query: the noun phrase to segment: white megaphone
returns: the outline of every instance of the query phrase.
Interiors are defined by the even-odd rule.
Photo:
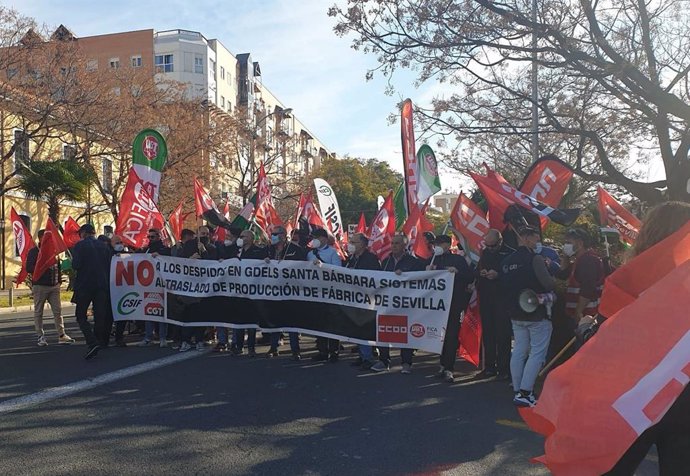
[[[519,306],[521,310],[527,313],[531,313],[536,311],[540,303],[539,297],[536,292],[530,289],[525,289],[520,292],[518,300],[519,300]]]

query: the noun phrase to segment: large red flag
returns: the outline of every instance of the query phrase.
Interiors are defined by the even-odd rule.
[[[424,232],[433,231],[434,227],[428,220],[425,215],[428,203],[421,208],[417,205],[413,205],[410,214],[402,227],[402,231],[408,236],[409,242],[409,247],[416,257],[423,259],[428,259],[434,254],[429,248],[423,234]]]
[[[178,205],[171,213],[168,219],[168,222],[171,228],[175,240],[181,240],[182,222],[183,199],[181,200]]]
[[[355,233],[366,233],[367,229],[366,219],[363,212],[361,212],[359,220]]]
[[[611,227],[618,230],[622,239],[626,244],[631,245],[635,242],[642,224],[638,218],[626,209],[607,192],[602,188],[598,186],[598,206],[601,225]]]
[[[464,314],[460,329],[458,338],[460,344],[458,348],[458,356],[478,367],[480,364],[480,354],[482,334],[482,328],[479,310],[479,302],[477,293],[475,289],[472,294],[468,307]]]
[[[527,172],[523,181],[519,188],[524,193],[552,207],[558,207],[566,191],[574,173],[572,167],[552,155],[548,155],[538,159],[530,168]],[[548,220],[546,217],[540,217],[542,229],[547,224]]]
[[[17,252],[21,260],[21,270],[17,277],[16,282],[17,286],[25,281],[27,275],[26,266],[26,260],[29,250],[35,247],[35,244],[30,232],[13,207],[12,206],[10,215],[12,228]]]
[[[267,179],[263,162],[260,164],[259,177],[257,182],[256,203],[255,218],[258,226],[267,233],[270,234],[273,227],[284,224],[279,216],[273,204],[270,186]]]
[[[165,221],[163,216],[152,198],[147,191],[133,168],[129,172],[128,180],[120,200],[120,211],[117,220],[115,233],[120,236],[126,245],[139,249],[145,245],[147,238],[147,233],[150,228],[164,229]]]
[[[301,195],[296,223],[298,228],[300,219],[302,219],[306,221],[308,225],[315,227],[324,229],[328,231],[327,226],[323,218],[313,202],[312,196],[311,192],[306,195]]]
[[[477,204],[460,192],[450,216],[453,227],[460,235],[461,243],[463,249],[474,263],[478,262],[481,251],[484,246],[484,237],[490,228],[489,223],[485,216],[484,212]]]
[[[50,218],[48,218],[46,225],[44,234],[42,238],[34,271],[32,275],[32,280],[37,280],[52,266],[56,264],[56,257],[67,250],[68,248],[56,226]]]
[[[79,232],[80,226],[72,217],[68,217],[65,223],[64,228],[64,241],[68,248],[72,248],[80,239]]]
[[[534,408],[521,409],[520,413],[531,428],[545,436],[545,455],[537,459],[558,475],[599,475],[609,471],[645,429],[659,422],[690,380],[690,320],[686,318],[690,307],[690,259],[651,286],[633,302],[603,323],[597,333],[571,358],[548,375],[540,399]]]
[[[395,214],[393,202],[393,193],[390,192],[383,205],[379,210],[373,220],[368,233],[370,243],[371,251],[376,254],[380,261],[390,255],[392,238],[395,232],[396,227],[395,220]]]
[[[407,213],[411,213],[414,205],[418,205],[418,202],[416,190],[419,179],[419,172],[416,152],[413,119],[413,105],[411,99],[406,99],[403,103],[401,110],[401,137],[403,153],[404,176],[405,192],[406,200],[405,204]]]

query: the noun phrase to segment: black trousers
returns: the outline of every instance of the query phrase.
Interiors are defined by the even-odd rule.
[[[408,364],[412,365],[412,361],[414,350],[409,348],[401,348],[400,351],[401,360],[403,364]],[[391,361],[390,352],[390,347],[378,347],[379,351],[379,360],[389,365]]]
[[[450,307],[442,351],[440,358],[440,364],[446,371],[453,371],[456,359],[456,356],[459,345],[458,335],[459,337],[461,315],[465,310],[469,302],[469,296],[466,292],[456,290],[453,295]]]
[[[323,355],[338,355],[340,345],[340,341],[336,339],[332,339],[323,337],[316,337],[316,343],[318,352]]]
[[[511,322],[505,310],[505,307],[497,292],[482,293],[479,297],[480,301],[480,311],[482,327],[482,341],[484,348],[484,366],[486,370],[492,371],[496,371],[503,374],[508,374],[509,370],[511,353]]]
[[[110,304],[107,291],[100,289],[82,289],[75,292],[72,300],[76,305],[75,316],[79,326],[88,346],[107,344],[109,338],[110,330],[107,325],[108,321],[112,327],[112,317],[108,320],[108,308]],[[94,326],[92,327],[87,318],[87,311],[90,304],[93,304],[93,314]]]
[[[181,340],[191,345],[193,336],[195,339],[195,343],[199,343],[204,341],[204,337],[206,329],[206,327],[200,326],[186,326],[182,327],[181,334]]]

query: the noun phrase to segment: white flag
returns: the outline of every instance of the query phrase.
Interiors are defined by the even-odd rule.
[[[314,183],[317,191],[317,195],[321,214],[326,222],[329,230],[336,239],[339,240],[343,232],[343,226],[336,195],[334,191],[326,181],[320,178],[315,178]]]

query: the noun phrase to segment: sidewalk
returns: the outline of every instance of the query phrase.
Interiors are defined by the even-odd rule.
[[[22,312],[33,311],[34,307],[32,303],[29,305],[25,305],[10,307],[4,307],[0,308],[0,315],[11,314]],[[61,301],[63,314],[69,309],[71,313],[75,305],[68,301]],[[52,316],[49,304],[47,302],[44,311],[44,316]]]

